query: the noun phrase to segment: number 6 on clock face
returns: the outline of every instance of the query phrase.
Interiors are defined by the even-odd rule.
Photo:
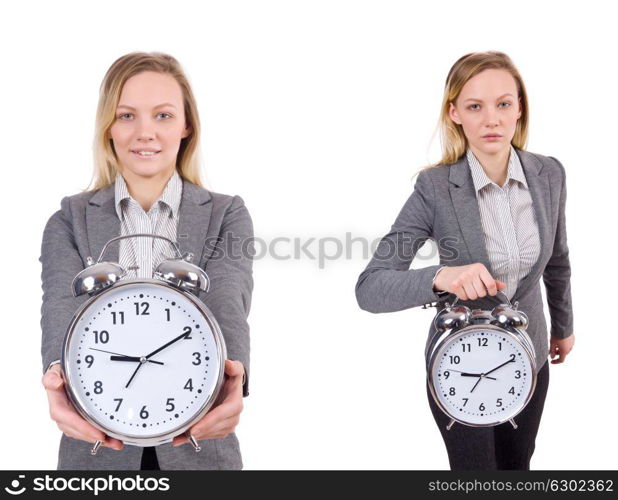
[[[223,380],[223,364],[226,354],[221,332],[212,314],[200,301],[191,295],[153,279],[123,281],[86,302],[75,315],[67,333],[63,353],[63,362],[69,395],[81,415],[107,434],[134,445],[147,446],[168,442],[204,415],[213,404]]]

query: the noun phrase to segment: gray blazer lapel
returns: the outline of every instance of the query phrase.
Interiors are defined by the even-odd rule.
[[[183,179],[183,189],[181,203],[179,209],[179,221],[177,231],[177,240],[181,253],[190,252],[194,254],[193,264],[199,265],[206,240],[210,223],[212,209],[211,194],[206,190]]]
[[[532,268],[529,274],[521,280],[515,293],[514,300],[525,294],[531,285],[536,283],[538,277],[543,271],[542,267],[546,263],[547,258],[551,253],[552,238],[550,233],[552,225],[550,220],[551,214],[551,191],[547,171],[543,172],[543,165],[539,159],[526,151],[516,149],[522,165],[530,191],[539,231],[540,243],[541,248],[538,260]]]
[[[112,184],[95,193],[89,201],[86,210],[86,217],[87,239],[89,244],[90,256],[96,260],[106,242],[115,237],[120,235],[120,226],[118,217],[115,208],[115,186]],[[117,262],[119,261],[119,244],[115,243],[110,246],[102,260]]]
[[[450,183],[449,190],[457,220],[472,262],[482,262],[493,277],[493,271],[486,250],[483,227],[482,227],[475,189],[467,159],[465,155],[450,167],[449,179]]]

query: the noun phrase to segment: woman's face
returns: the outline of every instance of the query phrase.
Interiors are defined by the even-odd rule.
[[[110,133],[123,176],[127,181],[154,177],[167,178],[171,176],[175,167],[181,139],[188,136],[192,130],[186,125],[182,91],[177,81],[169,74],[146,71],[130,77],[124,84],[116,111],[116,119],[110,130]]]
[[[476,75],[466,82],[454,104],[450,104],[449,115],[454,122],[462,126],[464,133],[473,152],[479,152],[489,155],[501,152],[509,148],[516,129],[517,122],[521,115],[521,108],[515,80],[508,71],[501,69],[488,69]]]

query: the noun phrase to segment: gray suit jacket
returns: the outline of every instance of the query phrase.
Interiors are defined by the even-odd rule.
[[[424,170],[418,176],[414,191],[405,204],[390,231],[380,242],[372,259],[359,277],[356,287],[357,301],[362,309],[375,313],[396,311],[435,302],[438,310],[442,309],[446,300],[452,301],[454,296],[440,297],[433,292],[432,281],[439,264],[412,271],[408,268],[421,245],[430,237],[438,243],[441,265],[458,266],[480,262],[494,275],[487,255],[475,190],[468,163],[465,155],[456,162]],[[556,159],[516,149],[529,186],[540,234],[541,249],[539,258],[528,275],[520,280],[512,302],[519,301],[519,308],[529,315],[528,331],[536,351],[537,370],[541,368],[548,356],[548,339],[539,280],[542,276],[546,289],[551,321],[551,335],[562,339],[573,334],[573,318],[570,285],[570,269],[565,220],[566,187],[564,166]],[[501,295],[489,296],[480,299],[458,302],[470,307],[490,310],[504,299]],[[434,330],[430,324],[428,342]]]
[[[225,339],[228,358],[241,361],[246,371],[244,395],[248,395],[249,355],[249,327],[247,322],[253,286],[252,271],[252,258],[246,250],[249,239],[253,237],[252,221],[242,199],[208,191],[184,180],[177,233],[177,241],[182,252],[191,252],[195,255],[193,262],[205,269],[211,281],[209,293],[200,292],[199,297],[216,316]],[[44,230],[41,253],[43,298],[41,323],[43,370],[54,360],[61,359],[62,342],[71,318],[77,309],[88,297],[73,297],[70,286],[74,276],[85,267],[87,256],[98,258],[104,244],[110,239],[120,234],[120,224],[116,213],[114,188],[113,184],[95,192],[86,192],[63,198],[60,209],[50,218]],[[242,464],[238,441],[234,433],[225,438],[201,441],[202,451],[196,454],[190,445],[172,447],[170,443],[156,447],[159,464],[162,470],[183,469],[241,469]],[[143,448],[128,445],[120,452],[102,446],[94,458],[89,452],[92,445],[63,435],[60,444],[58,469],[139,470]],[[118,244],[113,244],[106,253],[105,260],[118,261],[119,249]]]

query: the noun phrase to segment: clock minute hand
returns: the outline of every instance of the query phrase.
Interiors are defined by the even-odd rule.
[[[495,371],[509,363],[514,362],[514,359],[509,359],[509,360],[496,367],[489,371],[484,375],[486,375]]]
[[[147,359],[151,357],[178,341],[184,338],[190,334],[190,332],[188,333],[184,333],[175,338],[157,349],[144,357]]]

